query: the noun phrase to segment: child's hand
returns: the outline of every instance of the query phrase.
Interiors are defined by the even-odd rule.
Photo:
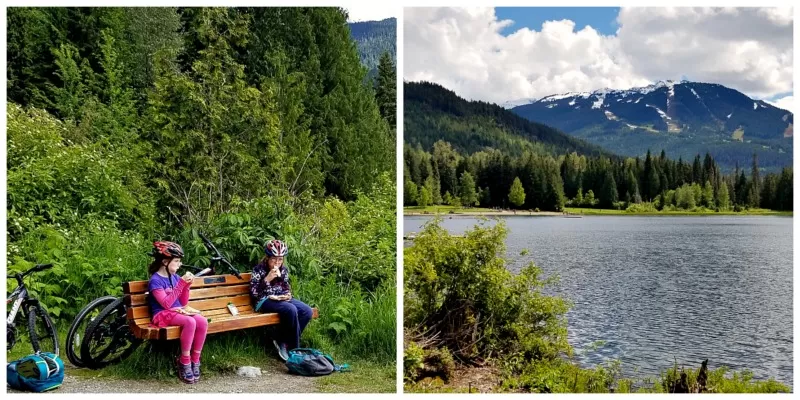
[[[191,284],[193,282],[194,276],[191,272],[186,272],[182,277],[182,279],[186,282]]]
[[[280,269],[278,268],[272,268],[265,278],[265,282],[268,283],[272,281],[274,279],[280,276]]]

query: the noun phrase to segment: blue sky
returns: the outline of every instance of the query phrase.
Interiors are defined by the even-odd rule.
[[[620,7],[538,7],[534,8],[526,7],[495,7],[495,13],[500,20],[510,19],[514,21],[514,24],[504,29],[501,33],[508,35],[521,28],[526,27],[537,31],[541,30],[543,22],[551,20],[559,20],[568,19],[576,23],[576,32],[588,25],[603,35],[614,35],[618,27],[616,20]]]

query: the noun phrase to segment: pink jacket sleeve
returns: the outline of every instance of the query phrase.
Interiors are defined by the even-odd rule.
[[[152,292],[152,294],[158,303],[165,309],[171,309],[176,299],[179,300],[181,305],[184,306],[188,304],[189,296],[189,292],[190,285],[182,279],[179,279],[178,285],[172,293],[168,295],[163,289],[157,289]]]

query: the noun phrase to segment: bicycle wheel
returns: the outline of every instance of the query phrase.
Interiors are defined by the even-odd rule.
[[[122,297],[107,305],[87,327],[80,346],[80,358],[86,367],[93,369],[99,369],[127,358],[141,343],[140,339],[134,337],[127,323],[125,306]]]
[[[113,296],[103,296],[93,300],[80,310],[70,327],[68,333],[66,340],[66,352],[69,360],[75,367],[85,367],[84,363],[80,360],[80,348],[81,342],[84,337],[88,326],[108,304],[114,302],[117,298]]]
[[[56,329],[47,311],[39,304],[36,303],[29,306],[27,310],[28,320],[28,328],[31,342],[34,352],[49,352],[59,355],[59,343]]]

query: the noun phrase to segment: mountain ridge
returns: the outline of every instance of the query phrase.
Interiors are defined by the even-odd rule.
[[[792,165],[793,114],[761,100],[754,99],[736,90],[714,83],[665,80],[642,87],[627,89],[600,89],[590,92],[573,92],[549,95],[522,105],[512,106],[511,111],[529,120],[549,125],[615,153],[628,156],[641,156],[649,149],[654,151],[665,150],[669,153],[689,158],[695,154],[709,152],[725,167],[732,168],[737,164],[746,166],[753,153],[757,153],[767,169]]]
[[[514,154],[518,154],[525,150],[563,154],[574,151],[586,155],[602,155],[613,157],[617,156],[599,147],[575,138],[549,126],[527,120],[495,104],[479,101],[469,101],[459,96],[453,91],[438,84],[427,82],[404,82],[404,140],[411,145],[418,144],[429,151],[435,142],[441,139],[451,143],[453,147],[466,155],[491,148]]]

